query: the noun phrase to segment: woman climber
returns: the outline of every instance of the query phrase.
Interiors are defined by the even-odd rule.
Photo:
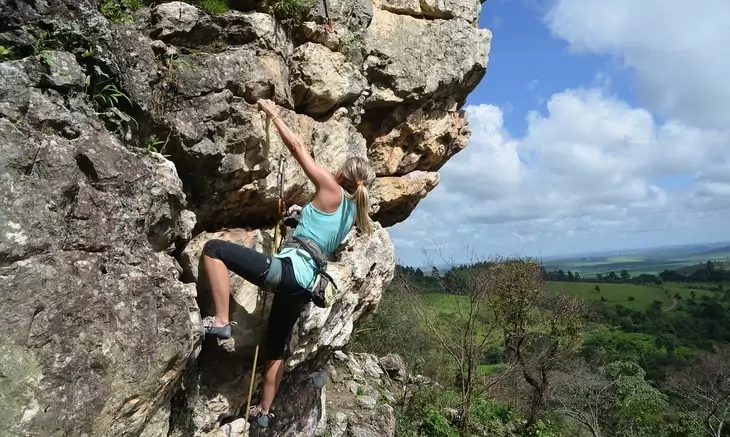
[[[214,316],[205,317],[203,324],[206,335],[224,339],[231,337],[229,321],[229,270],[261,288],[265,283],[272,263],[280,263],[280,273],[265,334],[264,344],[266,359],[261,397],[258,404],[250,408],[249,415],[259,427],[268,427],[271,406],[283,374],[283,358],[294,325],[304,307],[312,300],[311,290],[315,279],[316,265],[309,252],[293,247],[285,247],[271,258],[255,250],[230,242],[214,239],[205,244],[202,256],[202,266],[208,279],[214,307]],[[316,188],[315,196],[302,208],[294,207],[299,213],[299,221],[293,233],[293,237],[303,237],[316,242],[319,249],[329,256],[334,252],[355,224],[360,231],[368,235],[372,234],[372,223],[369,217],[369,199],[368,190],[375,178],[375,173],[366,160],[359,157],[349,157],[334,175],[313,160],[301,139],[289,129],[278,114],[275,104],[269,100],[259,100],[258,105],[273,121],[281,138]]]

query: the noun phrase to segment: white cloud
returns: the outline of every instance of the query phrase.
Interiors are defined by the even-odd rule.
[[[632,107],[599,89],[575,89],[554,94],[548,102],[546,115],[532,112],[527,115],[528,128],[524,138],[512,138],[504,128],[501,110],[495,106],[481,104],[467,108],[472,134],[470,145],[442,168],[440,185],[425,199],[406,223],[393,228],[393,234],[401,249],[404,242],[412,247],[431,246],[435,240],[456,253],[476,241],[488,252],[512,252],[526,246],[536,249],[559,250],[558,243],[584,238],[586,243],[604,240],[625,244],[631,233],[642,233],[686,225],[682,220],[718,209],[717,196],[729,196],[730,184],[713,179],[714,173],[701,172],[718,151],[730,147],[728,137],[717,131],[700,130],[675,120],[660,123],[645,109]],[[686,178],[690,184],[671,189],[662,188],[657,181],[663,178],[688,174],[697,176]],[[711,197],[715,202],[697,203],[700,194]]]
[[[730,34],[727,30],[730,22],[730,3],[726,0],[699,0],[695,2],[658,0],[558,0],[545,18],[545,22],[554,35],[567,41],[575,51],[611,55],[634,70],[649,107],[668,117],[677,118],[702,128],[725,129],[730,123],[730,82],[726,79],[730,66]]]
[[[543,21],[555,37],[566,41],[573,52],[610,55],[636,77],[642,106],[631,105],[610,94],[615,81],[610,75],[598,74],[590,84],[555,93],[547,100],[545,113],[533,111],[526,114],[527,131],[520,139],[513,136],[504,128],[504,108],[484,104],[467,107],[472,131],[471,144],[441,169],[441,183],[419,206],[408,221],[391,229],[397,246],[430,247],[436,242],[457,256],[468,246],[479,246],[483,253],[503,252],[562,253],[730,237],[730,91],[730,31],[730,1],[668,2],[664,0],[556,0]],[[542,90],[548,86],[542,78],[536,78]],[[408,253],[418,262],[418,253]]]

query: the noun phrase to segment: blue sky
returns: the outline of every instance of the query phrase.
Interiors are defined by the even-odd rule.
[[[463,262],[469,250],[480,257],[496,254],[551,255],[730,239],[730,131],[730,84],[724,79],[730,70],[730,35],[725,30],[730,18],[730,1],[702,0],[692,4],[666,0],[550,0],[489,0],[483,4],[479,27],[493,31],[486,76],[466,101],[472,135],[470,144],[441,169],[441,183],[418,206],[409,219],[390,229],[401,264],[424,264],[423,252]]]

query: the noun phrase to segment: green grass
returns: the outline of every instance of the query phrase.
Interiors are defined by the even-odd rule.
[[[228,0],[188,0],[187,3],[194,5],[198,7],[202,10],[211,14],[215,15],[219,15],[224,13],[229,10]]]
[[[643,311],[649,307],[655,300],[663,302],[662,309],[669,309],[674,307],[675,293],[679,294],[683,300],[690,299],[693,290],[697,301],[704,296],[710,297],[715,295],[714,291],[700,289],[704,287],[716,287],[716,284],[670,283],[665,283],[661,285],[641,285],[618,283],[595,283],[550,281],[546,284],[550,293],[568,293],[590,301],[600,301],[602,297],[607,304],[619,305],[636,310]],[[468,302],[463,296],[449,295],[436,292],[427,292],[421,295],[430,310],[441,316],[455,315],[461,305],[462,311],[468,311]],[[600,287],[600,292],[595,291],[596,284]]]
[[[703,287],[715,287],[717,284],[703,284],[699,283],[695,284],[671,283],[664,283],[661,287],[668,289],[672,298],[676,292],[684,299],[690,299],[693,290],[695,293],[697,300],[701,299],[703,295],[710,297],[715,295],[712,291],[700,289]]]
[[[435,311],[442,315],[451,315],[457,313],[461,305],[462,310],[466,310],[467,301],[464,296],[450,295],[440,293],[432,292],[423,294],[422,297],[424,301],[430,309]]]
[[[612,283],[591,283],[550,281],[548,284],[548,290],[553,293],[569,293],[587,300],[596,301],[600,301],[602,297],[609,303],[614,304],[620,304],[628,308],[639,310],[643,310],[652,304],[653,301],[658,300],[665,302],[668,306],[671,301],[660,288],[653,286],[647,286],[630,284]],[[595,291],[596,284],[600,287],[600,292]]]
[[[718,284],[686,283],[676,283],[668,282],[661,285],[641,285],[617,283],[590,283],[549,281],[548,290],[554,293],[569,293],[590,301],[600,301],[603,296],[606,303],[622,306],[636,310],[642,311],[649,307],[655,300],[663,302],[662,309],[666,310],[675,308],[675,294],[679,294],[683,300],[690,299],[694,290],[696,300],[701,300],[703,296],[712,297],[717,294],[713,291],[701,288],[715,288]],[[600,287],[600,292],[595,291],[596,284]]]

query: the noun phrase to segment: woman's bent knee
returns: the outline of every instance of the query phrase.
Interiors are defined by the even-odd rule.
[[[220,248],[223,242],[225,241],[216,239],[211,239],[213,240],[208,240],[205,244],[203,248],[203,254],[209,257],[216,259],[220,259]]]

